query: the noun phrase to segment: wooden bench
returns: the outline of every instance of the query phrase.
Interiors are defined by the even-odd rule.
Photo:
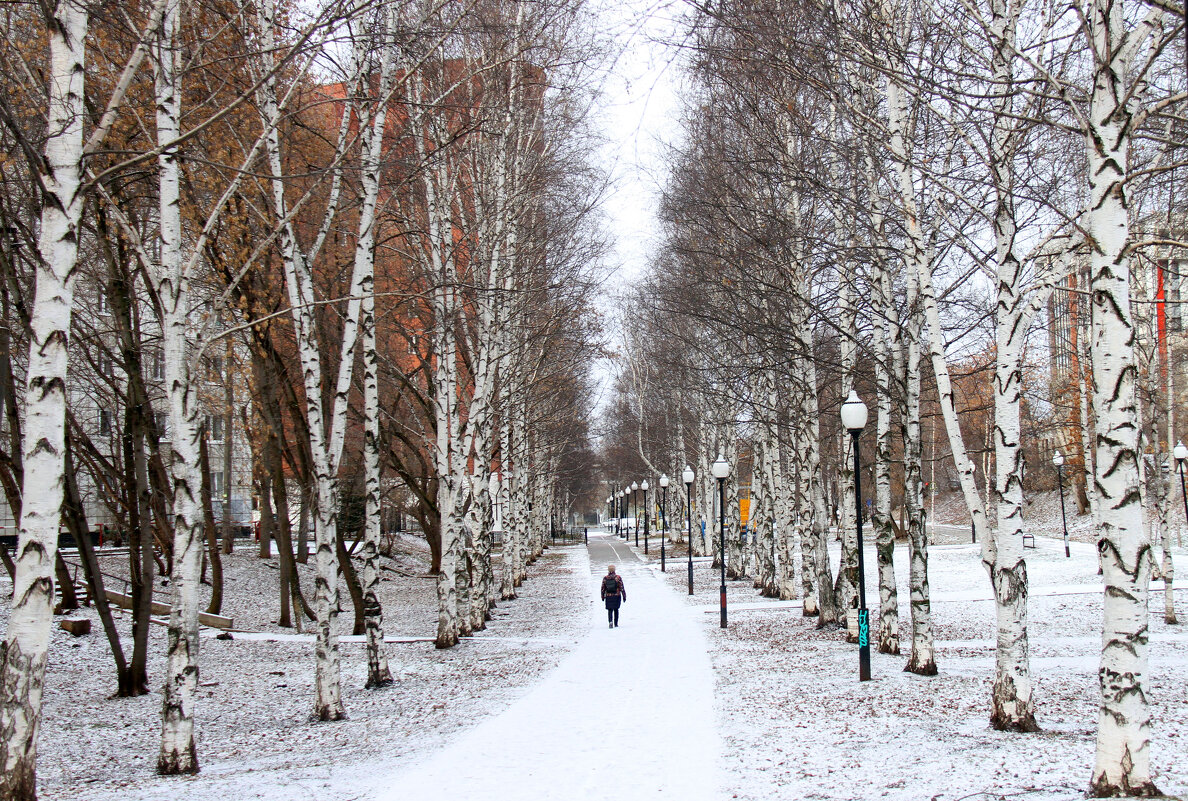
[[[234,623],[232,618],[199,611],[198,616],[199,623],[212,628],[229,629],[233,628]],[[132,600],[130,595],[116,592],[109,590],[105,590],[109,602],[126,609],[132,609]],[[171,611],[171,605],[153,600],[151,611],[154,615],[170,616]]]

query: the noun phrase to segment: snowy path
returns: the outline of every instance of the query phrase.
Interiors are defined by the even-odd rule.
[[[391,777],[376,797],[381,801],[396,801],[408,798],[474,798],[523,801],[667,798],[691,801],[718,799],[718,737],[714,723],[713,677],[699,618],[616,538],[591,534],[589,545],[591,570],[589,599],[574,599],[589,606],[589,636],[538,686],[501,714],[466,732],[435,755]],[[620,628],[610,631],[597,593],[600,577],[612,561],[624,577],[628,601],[622,609]]]

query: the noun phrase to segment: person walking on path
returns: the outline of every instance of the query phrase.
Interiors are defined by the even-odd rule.
[[[625,586],[621,576],[615,573],[615,567],[612,563],[608,568],[608,573],[603,579],[601,589],[601,595],[608,613],[608,628],[618,627],[620,605],[625,602],[626,598]]]

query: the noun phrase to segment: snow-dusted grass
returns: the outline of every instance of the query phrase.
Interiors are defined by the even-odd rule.
[[[1061,541],[1040,535],[1029,550],[1031,662],[1041,734],[1002,734],[988,728],[990,683],[994,667],[994,608],[978,548],[958,542],[929,548],[939,676],[926,678],[902,672],[908,656],[873,655],[873,682],[857,682],[857,648],[802,616],[798,604],[759,598],[750,581],[728,581],[729,629],[718,628],[718,574],[706,559],[695,560],[695,596],[686,595],[684,551],[670,545],[667,576],[659,574],[656,538],[646,566],[630,567],[623,628],[608,633],[591,595],[596,582],[583,547],[555,548],[535,564],[518,600],[501,605],[487,632],[447,652],[422,641],[388,645],[397,684],[378,693],[361,689],[366,675],[362,643],[342,644],[348,722],[309,724],[313,667],[311,644],[274,625],[276,572],[244,552],[228,561],[228,612],[274,640],[202,641],[201,773],[197,778],[158,779],[153,772],[159,733],[159,692],[140,699],[106,700],[115,683],[101,629],[79,640],[57,630],[53,638],[40,763],[42,798],[93,801],[177,799],[377,799],[418,787],[428,799],[435,777],[460,765],[451,783],[482,798],[628,798],[671,768],[681,780],[700,776],[685,796],[750,799],[1082,799],[1093,761],[1102,594],[1093,546],[1075,541],[1066,560]],[[1154,715],[1152,757],[1156,782],[1165,793],[1188,796],[1188,628],[1164,625],[1159,582],[1152,585],[1150,694]],[[432,636],[435,618],[432,580],[387,573],[381,588],[389,636]],[[909,645],[905,549],[897,551],[902,644]],[[685,695],[709,694],[712,683],[713,719],[693,724]],[[411,540],[399,561],[401,570],[422,577],[426,557]],[[161,677],[164,628],[153,627],[153,685]],[[682,737],[710,747],[691,770]],[[874,549],[867,550],[868,601],[876,605]],[[1176,591],[1179,615],[1188,619],[1188,591]],[[715,747],[716,772],[703,764]],[[1176,550],[1178,564],[1188,562],[1188,551]]]
[[[231,801],[254,798],[335,800],[360,797],[360,780],[431,751],[461,729],[506,707],[569,653],[586,629],[589,574],[583,548],[550,549],[533,566],[517,600],[501,603],[486,631],[452,649],[438,652],[429,641],[387,645],[395,685],[378,691],[365,690],[366,660],[363,643],[342,644],[344,702],[350,719],[337,723],[311,724],[314,663],[311,642],[202,639],[199,709],[201,775],[194,778],[158,778],[154,772],[160,733],[160,686],[164,669],[165,627],[152,626],[149,671],[153,694],[135,699],[108,699],[115,688],[113,664],[97,616],[86,608],[75,615],[92,619],[93,633],[77,639],[56,628],[52,638],[39,758],[40,798],[91,801],[174,798]],[[225,613],[235,616],[237,627],[293,633],[269,623],[276,620],[276,573],[245,549],[228,558]],[[433,635],[436,618],[433,580],[401,577],[387,571],[380,589],[388,635]],[[3,581],[0,626],[7,624],[9,583]],[[351,618],[349,598],[344,597],[340,631],[349,632]],[[412,553],[401,560],[401,568],[425,568]],[[130,623],[121,620],[126,648],[130,648]]]
[[[906,590],[907,552],[902,546],[896,552],[902,656],[873,655],[873,682],[857,681],[857,646],[845,644],[838,631],[822,631],[794,605],[758,598],[749,581],[727,582],[731,612],[727,631],[718,629],[718,574],[705,562],[695,562],[695,597],[684,596],[688,605],[702,614],[715,668],[718,723],[723,740],[723,797],[746,799],[996,799],[1007,796],[1031,799],[1080,799],[1085,793],[1092,769],[1097,719],[1097,671],[1100,651],[1101,591],[1093,546],[1074,543],[1072,559],[1065,559],[1061,542],[1038,537],[1036,550],[1026,550],[1032,596],[1029,604],[1031,659],[1040,735],[995,733],[988,724],[995,638],[994,607],[991,592],[976,546],[954,545],[931,547],[929,564],[940,676],[927,678],[905,673],[910,621]],[[1188,793],[1188,630],[1162,623],[1162,596],[1152,593],[1150,695],[1154,714],[1152,755],[1156,784],[1172,796]],[[669,562],[669,585],[684,594],[686,570],[682,554]],[[868,604],[877,606],[873,549],[867,551]],[[1188,591],[1176,591],[1180,619],[1188,618]],[[1184,565],[1188,553],[1177,551],[1178,562]]]
[[[969,518],[963,498],[959,492],[944,492],[937,495],[934,505],[930,499],[925,505],[930,519],[942,525],[934,542],[968,542]],[[1063,530],[1059,494],[1055,491],[1026,493],[1024,501],[1024,530],[1041,537],[1063,538]],[[1096,541],[1091,514],[1078,515],[1072,489],[1065,483],[1065,510],[1070,540],[1088,543]],[[1174,543],[1179,547],[1188,546],[1188,529],[1185,525],[1184,506],[1180,491],[1178,476],[1173,476],[1169,519]]]

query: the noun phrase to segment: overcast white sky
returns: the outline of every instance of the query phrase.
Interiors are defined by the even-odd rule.
[[[619,270],[608,289],[615,293],[627,286],[644,271],[657,231],[657,205],[664,178],[660,143],[673,142],[678,135],[676,82],[679,78],[674,50],[665,45],[680,33],[674,18],[682,12],[683,4],[675,0],[594,0],[605,29],[613,35],[617,57],[605,89],[604,100],[596,117],[601,123],[608,145],[603,155],[614,180],[614,189],[606,204]]]
[[[625,293],[646,270],[648,259],[657,244],[659,195],[665,181],[662,147],[679,139],[677,85],[680,79],[675,50],[667,45],[681,32],[676,20],[685,7],[680,0],[591,0],[604,30],[614,43],[615,57],[595,118],[607,143],[602,155],[602,164],[610,173],[614,184],[605,204],[608,232],[614,247],[610,266],[615,268],[606,288],[608,302]],[[598,409],[604,408],[615,365],[604,361],[594,368],[601,389],[593,405]],[[611,348],[620,348],[621,336],[613,329],[607,333]],[[616,320],[610,308],[604,322],[614,327]]]

